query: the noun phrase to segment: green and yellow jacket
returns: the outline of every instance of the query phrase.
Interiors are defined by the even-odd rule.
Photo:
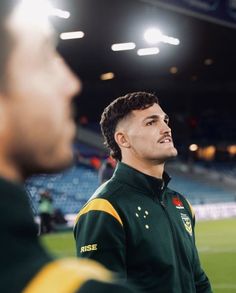
[[[74,231],[78,256],[97,260],[113,271],[118,273],[120,277],[126,279],[135,284],[137,288],[147,293],[196,293],[208,293],[212,292],[209,281],[200,264],[197,250],[195,245],[194,226],[194,216],[191,206],[183,196],[167,187],[170,178],[165,172],[162,180],[144,174],[123,163],[119,163],[112,178],[106,183],[101,186],[78,214]]]
[[[104,292],[129,293],[133,292],[122,285],[115,282],[112,274],[102,266],[93,261],[74,258],[55,260],[49,256],[39,242],[37,234],[37,226],[35,225],[26,193],[20,185],[12,183],[0,178],[0,221],[1,229],[0,252],[0,293],[7,293],[73,293],[77,292],[79,293]]]

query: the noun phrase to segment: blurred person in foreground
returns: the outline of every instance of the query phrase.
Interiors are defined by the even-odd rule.
[[[80,83],[55,50],[53,31],[46,17],[39,13],[43,3],[39,0],[28,2],[32,9],[27,16],[26,1],[22,2],[9,0],[0,0],[0,38],[1,42],[0,55],[0,191],[1,198],[0,205],[1,234],[0,251],[0,292],[11,293],[28,293],[113,292],[131,292],[115,281],[112,274],[96,262],[84,260],[78,260],[77,258],[54,260],[42,247],[37,236],[37,227],[34,222],[27,196],[23,188],[23,180],[34,173],[56,172],[65,168],[71,164],[73,156],[71,144],[75,133],[75,127],[71,113],[71,99],[79,91]]]
[[[166,172],[164,167],[167,160],[177,155],[172,139],[168,116],[162,109],[155,95],[144,92],[134,92],[118,98],[109,105],[104,111],[100,122],[103,135],[111,154],[118,162],[113,177],[99,188],[78,215],[74,231],[76,240],[78,256],[98,260],[111,270],[133,283],[145,293],[193,293],[197,292],[208,293],[212,292],[208,278],[201,267],[195,243],[194,227],[195,221],[194,213],[189,203],[184,196],[168,188],[170,178]]]

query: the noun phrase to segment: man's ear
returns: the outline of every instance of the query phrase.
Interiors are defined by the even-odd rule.
[[[118,144],[120,148],[129,148],[130,146],[130,144],[127,136],[124,132],[120,131],[116,131],[114,135],[115,140],[117,144]]]

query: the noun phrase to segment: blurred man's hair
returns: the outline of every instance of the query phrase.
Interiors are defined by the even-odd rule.
[[[134,110],[138,110],[145,109],[151,107],[154,103],[158,103],[158,98],[153,94],[145,92],[136,92],[132,93],[129,93],[116,99],[109,105],[105,108],[102,114],[100,123],[103,136],[105,140],[105,145],[109,148],[111,156],[115,159],[121,161],[122,158],[120,149],[114,138],[115,133],[117,125],[122,119],[126,117]]]
[[[8,56],[10,55],[11,51],[11,45],[12,41],[10,37],[8,32],[6,30],[6,21],[9,16],[11,12],[19,1],[20,0],[0,0],[0,43],[1,41],[0,50],[0,91],[4,85],[5,81],[5,72],[6,64],[8,61]]]

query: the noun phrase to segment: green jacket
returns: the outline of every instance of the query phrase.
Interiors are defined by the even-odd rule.
[[[131,293],[132,291],[122,285],[115,282],[111,273],[106,270],[97,263],[74,258],[55,260],[45,252],[40,243],[37,234],[37,227],[34,222],[27,196],[21,185],[12,183],[0,178],[0,217],[1,229],[0,252],[0,293],[63,293],[92,293],[90,292],[99,293],[109,292],[118,293]]]
[[[200,292],[208,293],[212,292],[209,280],[200,265],[198,254],[195,244],[194,227],[194,216],[190,204],[183,196],[167,187],[170,177],[165,172],[162,180],[144,174],[123,163],[119,163],[112,178],[98,189],[89,201],[78,214],[74,231],[78,256],[94,259],[102,263],[108,268],[116,272],[122,277],[132,282],[140,289],[147,293],[159,293],[163,292],[174,293],[187,293]]]

